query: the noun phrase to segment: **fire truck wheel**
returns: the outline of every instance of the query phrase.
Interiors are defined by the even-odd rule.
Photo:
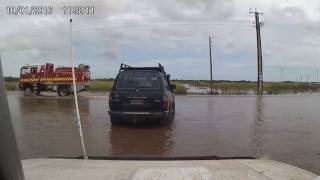
[[[39,90],[37,90],[36,95],[39,96],[40,96],[41,91]]]
[[[37,84],[37,88],[36,95],[39,96],[40,96],[41,90],[42,88],[40,84]]]
[[[64,85],[60,86],[59,85],[58,91],[58,95],[61,96],[68,96],[70,92],[69,93],[69,89],[68,86]]]
[[[27,86],[24,90],[24,93],[27,94],[33,93],[34,91],[34,89],[32,85]]]

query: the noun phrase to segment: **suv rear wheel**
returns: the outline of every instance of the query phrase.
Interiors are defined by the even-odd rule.
[[[175,104],[174,102],[172,109],[172,113],[174,116],[175,112]]]

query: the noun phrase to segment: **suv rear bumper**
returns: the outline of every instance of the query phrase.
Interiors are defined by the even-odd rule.
[[[108,112],[111,117],[113,118],[130,119],[136,120],[145,119],[147,120],[152,119],[160,119],[169,117],[169,111],[155,112],[140,112],[134,111],[136,112],[128,111],[111,111],[109,110]]]

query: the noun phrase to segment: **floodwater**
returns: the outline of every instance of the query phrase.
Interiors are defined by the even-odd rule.
[[[99,94],[81,93],[79,99],[81,116],[84,129],[85,143],[89,156],[157,157],[215,156],[226,157],[239,157],[243,156],[277,160],[297,166],[320,175],[320,113],[319,108],[320,96],[311,95],[307,96],[296,95],[286,96],[266,96],[262,97],[246,96],[176,96],[176,115],[172,123],[164,126],[133,126],[128,125],[118,126],[111,126],[107,110],[107,94]],[[75,119],[74,100],[70,97],[62,98],[54,95],[38,97],[25,97],[18,92],[10,92],[8,96],[14,127],[22,159],[48,157],[73,157],[81,155],[81,147],[77,123]]]
[[[286,95],[290,94],[293,95],[307,95],[318,94],[318,96],[320,92],[317,90],[302,90],[304,89],[298,90],[293,90],[295,89],[291,90],[278,90],[268,91],[264,91],[264,94],[273,95],[281,94]],[[213,88],[213,93],[217,95],[254,95],[257,93],[253,90],[247,89],[219,89]],[[200,87],[194,86],[190,84],[181,84],[187,89],[187,93],[190,94],[198,94],[205,95],[209,94],[210,90],[210,88],[208,87]]]

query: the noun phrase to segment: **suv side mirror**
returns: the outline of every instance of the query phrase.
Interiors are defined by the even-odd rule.
[[[171,90],[176,89],[176,85],[172,84],[171,83],[170,88]]]

